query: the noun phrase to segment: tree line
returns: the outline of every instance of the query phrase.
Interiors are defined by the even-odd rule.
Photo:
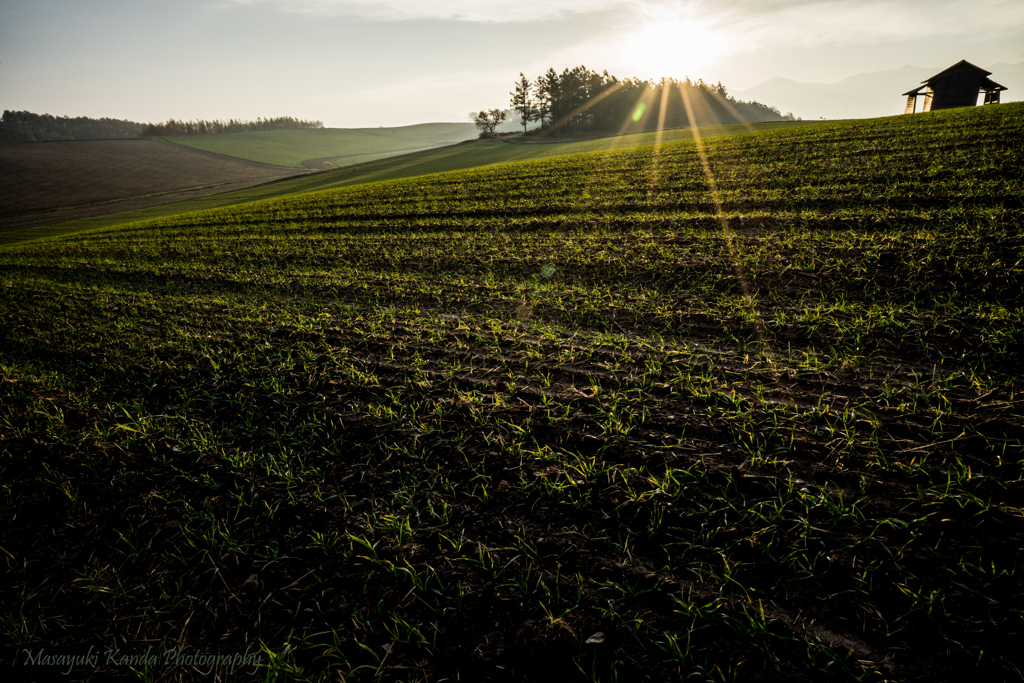
[[[619,79],[605,71],[599,74],[582,65],[559,73],[550,68],[542,75],[531,81],[522,72],[511,93],[511,108],[525,132],[530,122],[539,122],[541,130],[566,134],[619,132],[637,132],[654,129],[789,120],[796,120],[792,114],[784,115],[776,108],[753,101],[737,101],[720,82],[712,85],[699,80],[663,78],[659,80]],[[490,110],[471,115],[483,133],[485,122],[493,128],[490,114],[501,110]]]
[[[25,111],[13,111],[5,110],[0,118],[0,143],[67,140],[108,139],[178,135],[192,135],[300,129],[318,129],[324,127],[322,121],[307,121],[290,117],[258,118],[254,121],[231,119],[227,121],[213,120],[180,121],[171,119],[163,123],[154,123],[143,124],[131,121],[107,118],[95,119],[84,117],[53,116],[48,114],[40,115]]]
[[[57,117],[48,114],[40,115],[25,111],[13,111],[5,110],[0,118],[0,143],[107,138],[130,138],[138,136],[142,128],[142,124],[130,121],[107,118],[93,119],[86,117],[69,118],[65,116]]]
[[[321,120],[309,121],[297,119],[290,117],[278,117],[269,119],[258,118],[254,121],[247,121],[232,119],[226,121],[220,120],[213,120],[179,121],[171,119],[163,123],[155,124],[145,124],[140,133],[140,137],[148,137],[178,135],[196,135],[230,133],[270,131],[304,129],[320,129],[325,128]]]

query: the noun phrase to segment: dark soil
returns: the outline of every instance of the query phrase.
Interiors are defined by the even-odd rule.
[[[5,190],[0,196],[0,230],[18,229],[143,208],[239,189],[307,172],[225,157],[153,139],[137,140],[110,140],[25,143],[0,146],[0,184]]]

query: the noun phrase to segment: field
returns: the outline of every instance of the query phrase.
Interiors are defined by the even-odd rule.
[[[323,189],[405,178],[457,170],[462,170],[497,164],[578,154],[599,151],[611,151],[655,144],[656,140],[663,144],[692,139],[691,129],[673,129],[657,133],[653,132],[583,140],[532,138],[515,138],[499,141],[487,141],[406,155],[352,168],[344,168],[310,182],[310,188]],[[807,125],[821,125],[816,122],[780,122],[706,127],[699,129],[704,137],[719,137],[778,130]]]
[[[432,123],[390,128],[343,129],[316,129],[190,136],[170,136],[163,139],[177,144],[223,155],[273,165],[322,169],[326,160],[338,167],[393,155],[412,150],[449,145],[477,137],[477,132],[472,123]]]
[[[389,158],[369,163],[369,156],[355,158],[359,163],[327,173],[311,174],[284,181],[215,194],[207,193],[199,198],[114,213],[94,208],[95,214],[43,228],[0,233],[0,244],[107,227],[140,220],[165,217],[193,211],[227,207],[249,202],[327,189],[410,177],[508,162],[628,148],[652,144],[659,139],[665,143],[691,139],[692,132],[688,129],[574,141],[533,140],[523,143],[489,141],[402,154],[384,154]],[[706,127],[701,129],[703,137],[717,137],[777,130],[819,123],[807,122],[792,122]]]
[[[256,648],[263,675],[293,680],[1010,681],[1024,676],[1024,479],[1024,420],[1020,381],[1024,340],[1024,105],[1011,104],[566,156],[315,192],[0,248],[0,605],[7,663],[22,665],[24,650],[145,652],[149,646],[228,654]],[[199,666],[101,664],[64,679],[212,680]]]
[[[98,140],[94,141],[45,142],[0,145],[0,184],[5,190],[0,196],[0,231],[50,224],[169,203],[242,188],[296,175],[296,171],[239,160],[220,157],[155,140]]]

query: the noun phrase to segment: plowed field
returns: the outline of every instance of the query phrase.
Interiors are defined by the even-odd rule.
[[[259,679],[338,681],[1019,681],[1024,670],[1024,231],[1024,105],[1000,105],[526,162],[307,194],[0,249],[0,601],[5,661],[32,675],[25,652],[116,652],[258,653]],[[200,680],[248,678],[223,663],[112,662],[101,654],[98,663],[76,666],[73,679]]]
[[[170,136],[166,139],[178,144],[232,157],[283,166],[300,167],[316,159],[338,159],[337,167],[359,162],[360,157],[391,156],[412,150],[450,145],[477,137],[478,132],[472,123],[429,123],[401,127],[361,129],[312,129],[184,136]],[[319,165],[306,168],[322,168]]]
[[[157,140],[97,140],[0,145],[0,230],[35,226],[151,206],[238,189],[281,178],[297,175],[297,171],[207,153]]]

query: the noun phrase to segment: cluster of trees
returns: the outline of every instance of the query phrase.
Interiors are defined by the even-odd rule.
[[[0,119],[0,143],[66,140],[123,138],[263,131],[318,128],[324,128],[322,121],[308,121],[287,117],[245,121],[232,119],[227,121],[178,121],[171,119],[164,123],[148,124],[107,118],[93,119],[86,117],[55,117],[48,114],[40,115],[24,111],[5,111]]]
[[[540,122],[540,128],[566,134],[600,132],[636,132],[653,129],[786,120],[795,118],[790,114],[784,117],[778,109],[756,102],[736,101],[721,83],[711,85],[702,81],[666,79],[646,81],[638,79],[619,79],[605,71],[600,74],[581,66],[558,73],[553,68],[531,82],[522,72],[511,96],[511,107],[525,132],[530,122]],[[482,121],[475,121],[483,133]]]
[[[142,129],[142,124],[130,121],[106,118],[96,119],[85,117],[56,117],[48,114],[40,115],[25,111],[13,111],[5,110],[0,118],[0,143],[107,138],[129,138],[137,136]]]
[[[192,135],[306,129],[322,129],[325,125],[320,121],[308,121],[287,117],[279,117],[268,119],[258,118],[254,121],[247,121],[231,119],[227,121],[217,120],[178,121],[173,119],[157,124],[146,124],[138,135],[145,137],[180,135]]]

